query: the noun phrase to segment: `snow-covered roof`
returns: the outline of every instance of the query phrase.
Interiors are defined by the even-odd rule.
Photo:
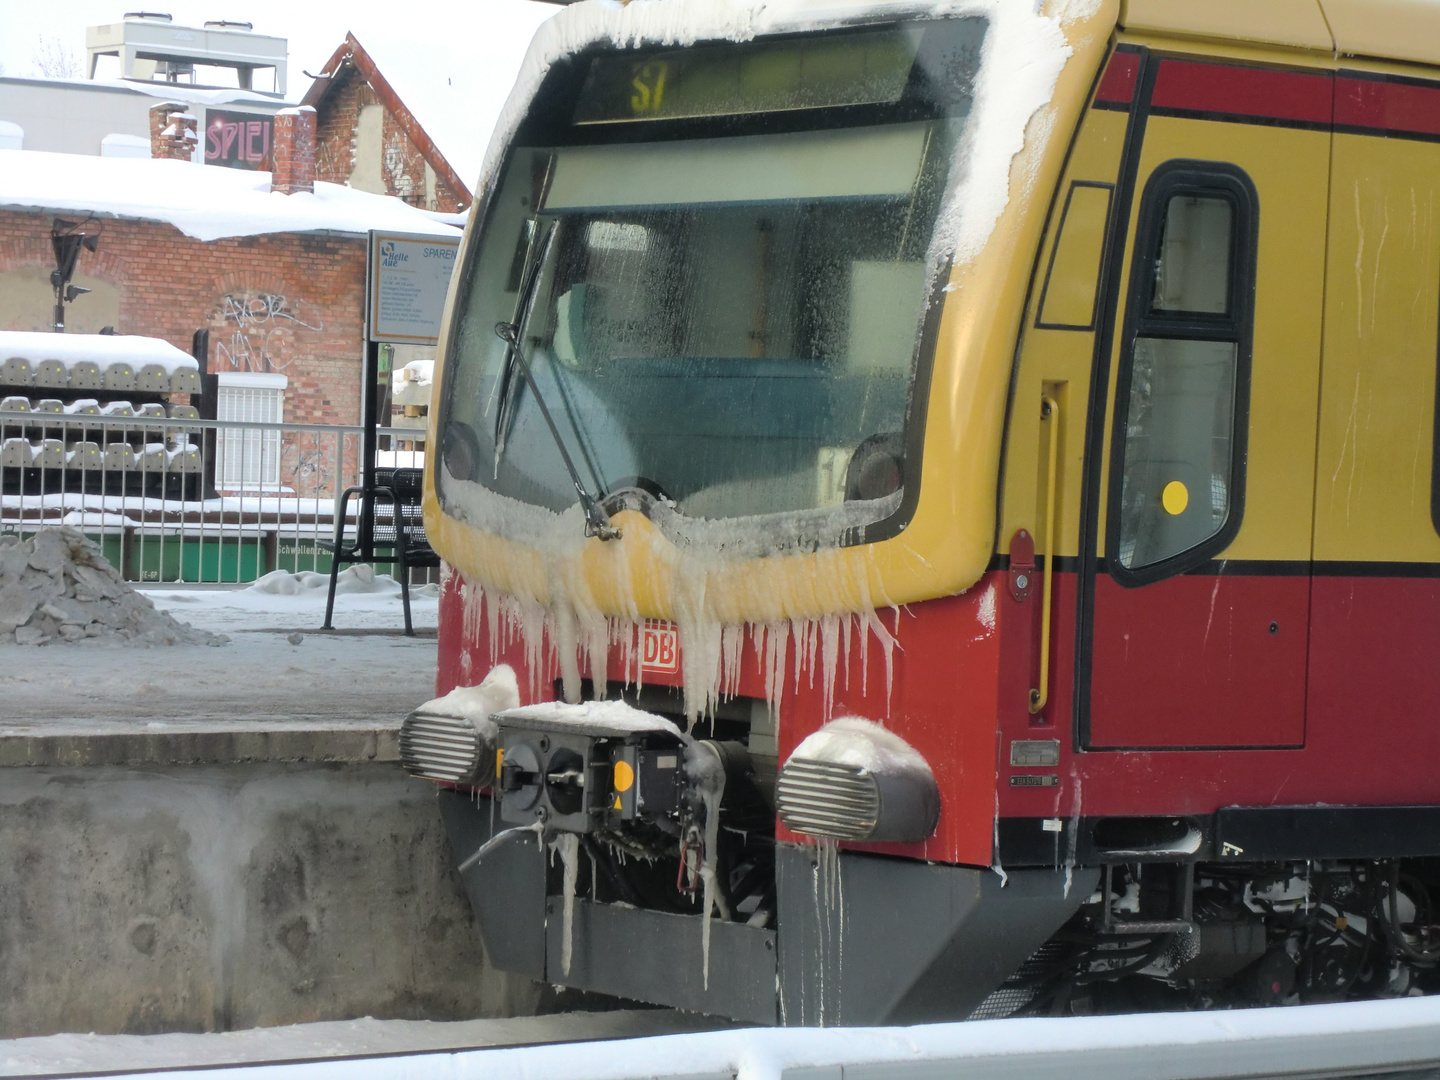
[[[240,103],[272,110],[285,107],[287,102],[275,95],[232,87],[198,87],[187,84],[133,79],[101,79],[0,76],[0,82],[9,83],[47,85],[61,90],[88,91],[103,91],[138,94],[162,100],[212,106]]]
[[[448,5],[445,10],[443,34],[421,19],[408,26],[402,20],[378,34],[363,18],[352,27],[370,60],[469,191],[474,192],[495,121],[519,70],[525,50],[517,47],[515,32],[530,20],[537,26],[556,10],[546,3],[521,4],[504,13],[504,32],[496,31],[497,12],[490,3]]]
[[[187,162],[98,157],[33,151],[0,150],[0,208],[54,211],[167,222],[189,236],[202,240],[273,233],[326,232],[362,235],[373,229],[453,237],[456,230],[394,197],[371,194],[343,186],[316,181],[314,193],[279,194],[270,192],[271,173],[197,165]]]
[[[17,356],[35,363],[47,360],[60,360],[67,368],[81,361],[93,361],[103,370],[107,365],[116,362],[128,363],[137,371],[147,365],[158,364],[171,374],[183,368],[198,368],[195,358],[163,339],[143,336],[0,331],[0,362]]]
[[[323,111],[325,102],[337,86],[347,81],[352,71],[367,84],[395,124],[407,137],[429,167],[450,189],[463,204],[471,203],[473,196],[470,187],[461,177],[370,56],[352,33],[347,33],[344,43],[334,52],[303,99],[303,105]]]

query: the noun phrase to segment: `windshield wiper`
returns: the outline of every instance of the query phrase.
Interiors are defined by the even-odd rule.
[[[553,223],[547,230],[523,284],[514,321],[496,323],[495,332],[507,345],[502,371],[501,395],[496,434],[496,468],[503,452],[505,429],[509,427],[512,400],[515,396],[510,390],[514,367],[518,367],[550,432],[575,489],[585,517],[585,535],[605,541],[619,539],[623,533],[613,523],[597,499],[585,487],[524,355],[523,340],[535,299],[541,268],[546,263],[556,230]]]
[[[494,427],[495,461],[496,471],[504,454],[513,420],[518,388],[514,379],[514,356],[528,326],[538,292],[539,282],[557,226],[553,222],[542,232],[537,218],[531,218],[526,223],[529,233],[521,281],[511,323],[497,325],[512,325],[517,327],[515,342],[510,342],[503,361],[498,390],[498,405]]]

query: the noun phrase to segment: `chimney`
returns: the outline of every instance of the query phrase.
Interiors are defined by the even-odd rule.
[[[168,102],[155,105],[149,111],[150,121],[151,159],[164,159],[192,161],[195,149],[198,143],[198,119],[182,104]]]
[[[315,171],[316,111],[312,106],[304,105],[278,111],[274,116],[272,146],[274,167],[272,177],[271,191],[288,195],[300,192],[314,192]]]

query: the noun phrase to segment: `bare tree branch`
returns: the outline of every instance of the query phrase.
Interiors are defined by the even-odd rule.
[[[75,52],[64,45],[60,38],[53,35],[41,34],[31,57],[32,66],[40,76],[51,78],[81,78],[81,64]]]

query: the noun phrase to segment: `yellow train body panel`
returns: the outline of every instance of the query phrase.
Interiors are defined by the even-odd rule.
[[[1440,280],[1440,145],[1427,142],[1336,134],[1331,196],[1328,301],[1325,314],[1325,391],[1321,407],[1315,502],[1315,559],[1390,562],[1440,562],[1440,541],[1431,514],[1438,297]]]

